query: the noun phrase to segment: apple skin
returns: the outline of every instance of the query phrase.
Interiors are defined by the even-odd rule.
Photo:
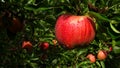
[[[42,42],[39,46],[41,50],[47,50],[49,47],[49,43],[47,42]]]
[[[95,34],[95,24],[91,18],[87,16],[77,16],[68,14],[64,14],[60,16],[59,16],[56,22],[55,28],[55,32],[56,38],[60,44],[63,44],[63,46],[70,49],[74,48],[78,46],[83,46],[88,44],[92,41],[94,40]]]
[[[92,54],[88,54],[87,57],[90,61],[92,63],[96,62],[96,59],[94,55]]]
[[[104,50],[100,50],[97,55],[97,57],[99,60],[103,60],[107,58],[107,52]]]
[[[111,45],[109,48],[109,52],[111,52],[113,49]]]
[[[31,50],[32,48],[32,43],[29,41],[23,41],[22,44],[22,48],[25,49]]]

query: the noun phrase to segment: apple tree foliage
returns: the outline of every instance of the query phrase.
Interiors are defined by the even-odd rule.
[[[16,68],[22,68],[20,67],[29,68],[27,67],[34,68],[84,68],[119,68],[120,66],[120,26],[120,0],[0,0],[0,67],[3,68],[9,68],[7,67]],[[54,29],[56,21],[59,15],[63,14],[65,13],[70,13],[74,15],[88,15],[93,18],[95,23],[96,23],[96,36],[94,40],[90,43],[88,47],[82,48],[75,48],[71,50],[66,49],[60,46],[62,45],[58,43],[54,44],[53,40],[56,40],[54,32]],[[12,21],[8,20],[15,17],[17,17],[24,25],[23,29],[19,32],[15,33],[12,33],[8,31],[7,27],[10,26],[11,22]],[[105,50],[109,52],[106,59],[101,61],[96,58],[96,62],[94,63],[90,63],[89,59],[86,58],[87,55],[91,53],[95,55],[96,56],[99,50]],[[32,43],[32,47],[33,46],[31,50],[23,49],[22,47],[22,43],[24,40],[28,40]],[[46,50],[42,50],[39,48],[39,44],[43,42],[48,42],[50,47]],[[112,51],[110,51],[110,46],[112,49]]]

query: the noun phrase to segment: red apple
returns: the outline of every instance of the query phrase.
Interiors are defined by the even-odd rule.
[[[32,48],[32,43],[29,41],[23,41],[22,46],[23,49],[26,49],[31,50]]]
[[[109,52],[111,52],[113,49],[111,45],[109,48]]]
[[[13,33],[15,33],[20,32],[23,28],[24,24],[18,19],[20,18],[15,18],[15,17],[11,20],[10,20],[12,23],[8,28],[9,31]]]
[[[55,47],[57,43],[57,40],[52,40],[52,41],[54,45]]]
[[[107,55],[107,52],[104,50],[100,50],[97,55],[97,57],[99,60],[103,60],[106,59]]]
[[[47,50],[49,47],[49,43],[47,42],[43,42],[38,46],[43,50]]]
[[[96,62],[96,59],[94,55],[92,54],[88,54],[87,57],[90,61],[92,63]]]
[[[90,42],[94,40],[95,34],[95,25],[93,21],[90,17],[86,16],[78,16],[66,14],[62,14],[64,15],[59,16],[56,22],[55,29],[55,34],[57,39],[59,43],[64,45],[66,47],[70,49],[75,47],[78,46],[83,46],[90,43]]]

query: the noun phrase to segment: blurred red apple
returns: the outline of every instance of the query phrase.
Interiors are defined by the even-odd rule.
[[[49,43],[47,42],[43,42],[38,46],[43,50],[47,50],[49,47]]]
[[[18,19],[20,18],[15,18],[15,17],[11,20],[10,20],[12,23],[13,24],[9,26],[8,29],[10,32],[15,33],[20,32],[23,28],[24,24]]]
[[[31,50],[32,48],[32,43],[29,41],[23,41],[22,46],[23,49],[26,49]]]
[[[100,50],[97,55],[97,57],[99,60],[103,60],[106,59],[107,55],[107,52],[104,50]]]
[[[109,48],[109,52],[111,52],[113,49],[111,45]]]
[[[87,57],[90,61],[92,63],[96,62],[96,59],[94,55],[92,54],[88,54]]]
[[[55,34],[57,39],[59,43],[64,45],[66,47],[70,49],[75,47],[78,46],[83,46],[90,43],[90,42],[94,40],[95,34],[95,25],[93,21],[90,17],[86,16],[78,16],[66,14],[62,14],[64,15],[59,16],[56,22],[55,29]]]

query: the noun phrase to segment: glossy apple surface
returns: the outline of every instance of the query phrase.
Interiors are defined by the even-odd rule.
[[[76,47],[77,46],[83,46],[90,43],[90,42],[94,40],[95,34],[95,25],[93,21],[90,17],[86,16],[78,16],[66,14],[62,14],[64,15],[59,16],[56,22],[55,28],[55,32],[56,38],[60,44],[62,44],[66,47],[71,49],[72,48]]]
[[[96,59],[94,55],[92,54],[88,54],[87,57],[90,61],[92,63],[96,62]]]
[[[47,42],[43,42],[38,46],[43,50],[47,50],[49,47],[49,43]]]
[[[23,49],[26,49],[31,50],[32,48],[32,43],[29,41],[23,41],[22,46]]]
[[[106,59],[107,55],[107,52],[103,50],[100,50],[97,55],[97,57],[99,60],[103,60]]]

